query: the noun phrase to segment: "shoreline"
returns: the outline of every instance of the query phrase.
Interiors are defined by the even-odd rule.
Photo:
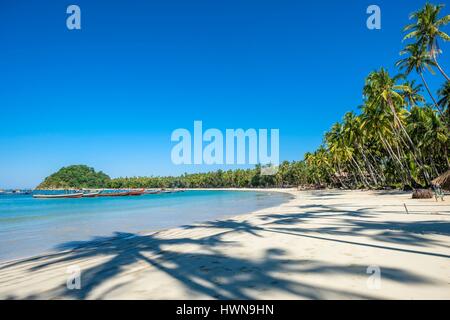
[[[272,192],[283,193],[292,195],[292,191],[295,189],[275,189],[241,188],[186,188],[185,191],[231,191],[254,192],[261,192],[268,193]],[[49,250],[38,254],[5,260],[0,260],[0,269],[5,265],[7,265],[15,263],[19,263],[23,261],[43,258],[44,257],[49,257],[65,253],[69,253],[75,249],[69,249],[67,250]],[[167,231],[173,229],[180,227],[181,226],[175,226],[173,227],[161,228],[161,229],[150,231],[141,230],[134,233],[142,236],[147,236],[161,232]],[[227,216],[220,218],[216,219],[216,220],[232,218],[235,218],[240,216],[254,213],[255,211],[241,213],[240,214]],[[195,224],[207,222],[208,221],[202,221],[195,223],[190,224]],[[266,209],[276,207],[276,205],[269,207],[263,209]],[[120,190],[119,188],[114,190]],[[283,201],[288,202],[289,200]]]
[[[277,206],[235,216],[152,232],[112,238],[97,242],[87,241],[86,245],[73,249],[0,263],[0,297],[20,298],[107,299],[178,299],[189,298],[193,299],[252,298],[258,299],[337,298],[365,299],[372,298],[423,298],[450,299],[448,262],[450,258],[450,209],[446,203],[410,199],[410,193],[401,192],[324,190],[316,191],[298,191],[294,189],[236,189],[243,191],[284,192],[294,197]],[[65,291],[66,266],[76,263],[88,274],[87,286],[79,292]],[[368,290],[365,286],[367,275],[363,266],[380,265],[388,290]],[[223,292],[215,281],[226,281],[231,278],[236,284]],[[300,258],[300,271],[284,270],[284,265],[289,265]],[[193,278],[200,278],[209,285],[195,284],[186,269],[190,270]],[[324,264],[315,271],[313,267],[301,270],[303,264]],[[240,274],[248,275],[252,281],[236,279]],[[122,290],[106,290],[121,282]],[[307,292],[297,288],[296,281],[307,287]],[[405,202],[411,209],[408,216],[402,207]],[[17,282],[7,281],[7,275],[21,280]],[[211,262],[215,260],[222,261],[224,268]],[[173,286],[170,292],[157,290]],[[114,275],[106,276],[108,270],[115,270]],[[340,287],[327,283],[336,280]],[[174,264],[176,272],[166,265]],[[269,280],[275,282],[267,288]],[[291,274],[288,280],[283,273]],[[406,288],[403,282],[410,283]]]

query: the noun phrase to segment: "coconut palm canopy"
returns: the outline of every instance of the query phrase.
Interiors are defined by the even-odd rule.
[[[444,189],[450,190],[450,170],[448,170],[448,171],[438,177],[432,181],[434,183],[432,184],[437,184],[439,185]]]
[[[444,6],[429,3],[410,16],[411,23],[403,29],[408,33],[404,36],[405,48],[401,51],[402,59],[396,63],[403,74],[393,74],[383,67],[367,75],[363,91],[364,99],[359,114],[347,113],[341,122],[334,124],[325,135],[324,144],[315,152],[305,155],[306,170],[316,181],[346,188],[362,187],[375,188],[386,186],[397,186],[426,187],[430,185],[431,179],[445,172],[439,179],[441,186],[448,188],[450,163],[450,105],[448,101],[450,93],[450,80],[436,58],[443,53],[439,48],[438,40],[444,42],[449,41],[450,37],[444,29],[450,21],[450,15],[444,13]],[[428,85],[426,77],[435,76],[435,67],[443,77],[444,83],[437,96]],[[424,89],[429,96],[429,100],[423,95],[422,86],[415,83],[413,79],[406,79],[414,72],[420,77]]]

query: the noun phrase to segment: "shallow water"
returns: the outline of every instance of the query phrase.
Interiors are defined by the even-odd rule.
[[[28,195],[0,195],[0,261],[22,258],[53,251],[57,247],[67,242],[88,240],[98,236],[108,236],[116,232],[147,232],[240,214],[277,205],[287,200],[289,195],[281,193],[228,191],[189,191],[181,193],[146,195],[135,197],[63,199],[35,199]]]

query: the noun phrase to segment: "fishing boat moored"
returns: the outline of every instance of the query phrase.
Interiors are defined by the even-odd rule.
[[[159,194],[162,192],[159,190],[152,190],[145,192],[145,194]]]
[[[145,190],[146,189],[141,189],[143,190],[137,190],[129,191],[129,195],[132,196],[139,196],[143,194],[144,194]]]
[[[91,198],[98,197],[100,193],[101,192],[90,192],[86,193],[83,193],[82,197],[85,198]]]
[[[33,195],[33,198],[42,199],[53,199],[72,198],[81,198],[83,195],[83,193],[73,193],[69,194],[37,194]]]
[[[127,191],[123,191],[125,192],[104,192],[106,193],[101,192],[96,196],[100,197],[114,197],[129,196],[129,192]]]

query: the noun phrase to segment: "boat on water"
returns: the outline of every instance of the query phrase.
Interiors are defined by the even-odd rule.
[[[167,194],[176,193],[185,192],[185,190],[179,189],[165,190],[167,189],[162,189],[160,190],[150,190],[143,193],[146,194]]]
[[[145,190],[146,189],[141,189],[143,190],[137,190],[129,191],[129,195],[132,196],[139,196],[143,194],[144,194]]]
[[[184,192],[185,192],[185,190],[179,189],[175,189],[167,190],[163,189],[159,192],[165,194],[177,193]]]
[[[145,192],[145,194],[159,194],[162,192],[159,190],[153,190]]]
[[[61,194],[36,194],[32,196],[35,198],[41,199],[64,198],[84,198],[107,197],[112,197],[135,196],[139,196],[145,193],[145,189],[140,190],[134,190],[114,192],[92,191],[94,192],[81,192]]]
[[[37,194],[33,195],[33,198],[42,199],[52,199],[71,198],[81,198],[83,195],[83,193],[72,193],[68,194]]]
[[[129,192],[127,191],[123,192],[106,192],[104,193],[102,192],[97,195],[99,197],[111,197],[128,196],[129,194]]]
[[[144,194],[145,190],[143,189],[141,190],[126,191],[114,192],[101,192],[96,196],[101,197],[110,197],[129,196],[139,196],[143,194]]]
[[[90,192],[86,193],[83,193],[82,197],[85,198],[91,198],[98,197],[100,193],[101,192]]]

